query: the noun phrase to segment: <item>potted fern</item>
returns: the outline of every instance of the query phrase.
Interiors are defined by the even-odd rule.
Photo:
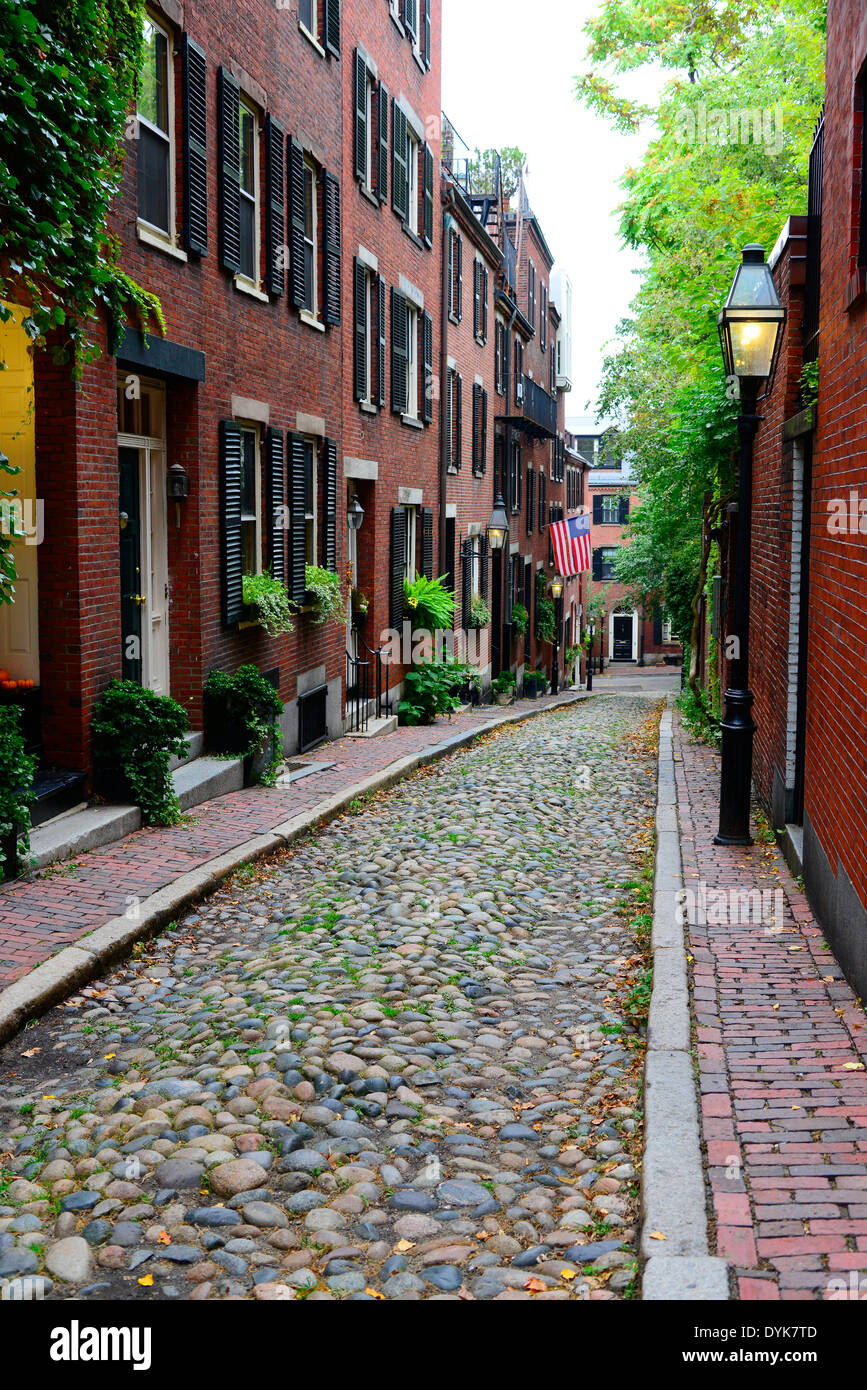
[[[404,593],[406,610],[414,628],[431,632],[452,630],[454,623],[454,597],[446,587],[442,578],[430,579],[421,574],[412,581],[404,581]]]

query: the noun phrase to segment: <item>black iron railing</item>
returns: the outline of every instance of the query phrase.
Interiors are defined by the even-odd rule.
[[[369,723],[369,685],[370,663],[354,657],[347,650],[346,701],[346,732],[352,734],[366,733]]]
[[[390,717],[391,711],[385,665],[383,661],[383,648],[371,649],[361,635],[357,633],[358,642],[368,658],[372,658],[375,686],[375,700],[376,718],[380,719]],[[368,698],[374,698],[370,692]]]
[[[524,420],[536,426],[549,437],[557,436],[557,401],[550,394],[529,377],[525,375],[523,379],[523,412]]]

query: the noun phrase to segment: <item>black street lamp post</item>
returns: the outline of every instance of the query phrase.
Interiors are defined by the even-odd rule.
[[[592,665],[593,661],[593,645],[595,633],[595,621],[591,618],[588,623],[589,644],[587,651],[587,691],[592,693],[593,685],[592,681],[593,673]]]
[[[558,575],[553,577],[550,584],[550,591],[552,596],[555,616],[555,629],[552,662],[552,694],[557,695],[559,691],[559,658],[560,630],[562,622],[561,599],[564,587],[564,579]]]
[[[726,636],[726,654],[730,656],[729,683],[725,693],[725,713],[721,723],[722,743],[719,830],[714,843],[721,845],[749,845],[753,741],[756,726],[752,717],[753,694],[749,688],[749,642],[753,447],[760,418],[756,408],[761,387],[772,380],[785,317],[762,247],[754,244],[743,248],[743,258],[724,307],[719,316],[719,331],[729,381],[738,380],[740,405],[738,424],[740,463],[737,539],[733,599],[730,611],[733,625]]]

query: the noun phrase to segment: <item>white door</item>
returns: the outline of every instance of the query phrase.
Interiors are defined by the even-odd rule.
[[[0,493],[15,493],[11,498],[0,497],[0,524],[7,535],[16,534],[14,556],[17,575],[14,603],[0,605],[0,668],[7,669],[14,680],[39,679],[38,608],[38,544],[42,538],[42,511],[36,496],[33,367],[28,338],[22,326],[24,311],[21,307],[3,302],[14,318],[0,324],[0,356],[7,369],[0,374],[0,449],[20,472],[13,476],[0,471]]]

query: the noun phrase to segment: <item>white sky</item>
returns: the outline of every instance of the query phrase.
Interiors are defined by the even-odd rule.
[[[617,182],[622,171],[640,158],[648,137],[619,135],[574,99],[574,77],[587,68],[582,22],[600,8],[598,0],[468,0],[443,0],[443,110],[469,147],[518,146],[528,155],[527,193],[557,263],[570,273],[574,286],[573,391],[566,401],[566,416],[592,413],[598,379],[603,351],[638,286],[633,272],[639,259],[620,245],[614,213],[622,195]],[[649,91],[647,77],[629,89]]]

